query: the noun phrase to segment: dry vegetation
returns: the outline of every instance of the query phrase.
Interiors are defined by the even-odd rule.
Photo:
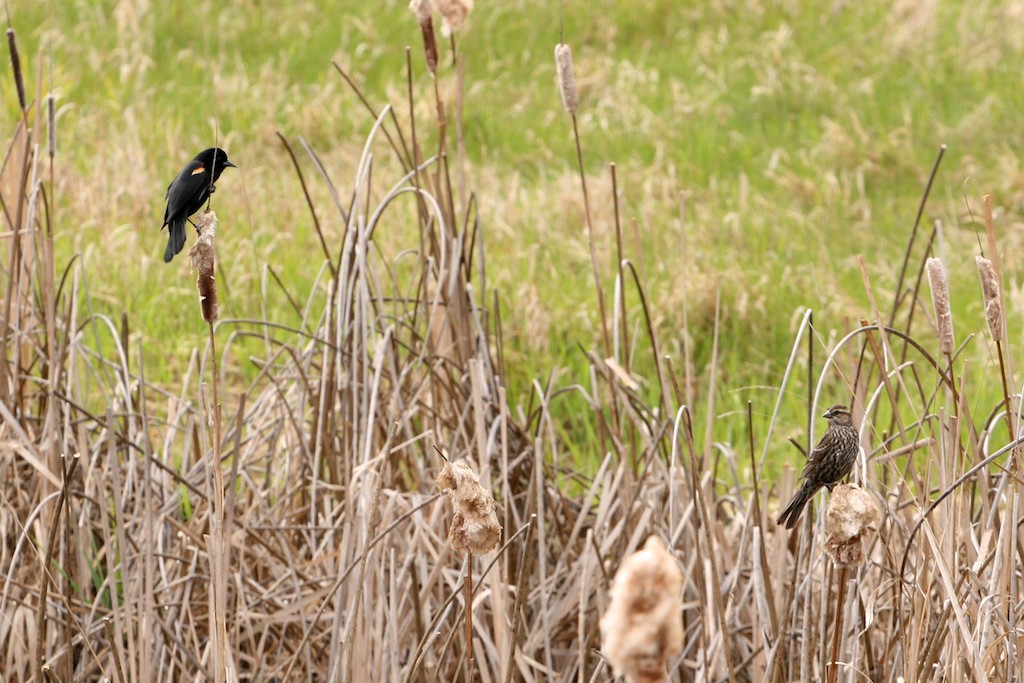
[[[932,319],[922,300],[925,262],[940,232],[915,224],[892,302],[877,297],[863,261],[864,284],[873,305],[820,363],[810,312],[802,317],[776,397],[758,409],[774,415],[805,369],[811,443],[817,411],[834,396],[853,397],[865,454],[854,476],[883,512],[879,522],[854,534],[865,560],[836,566],[824,551],[826,528],[816,510],[792,535],[772,524],[776,502],[794,491],[793,468],[776,483],[762,479],[769,447],[781,440],[770,426],[741,445],[714,442],[719,314],[706,387],[687,350],[673,357],[655,331],[642,275],[623,257],[616,194],[583,199],[589,224],[592,208],[619,229],[615,289],[595,294],[604,348],[586,350],[590,377],[574,385],[538,378],[528,402],[512,406],[506,393],[501,311],[525,302],[503,300],[487,286],[487,242],[476,213],[487,196],[463,170],[457,110],[392,103],[422,113],[402,127],[389,107],[363,100],[372,128],[344,195],[307,145],[305,162],[336,201],[313,208],[325,266],[309,300],[293,304],[302,321],[215,319],[174,392],[149,381],[126,318],[118,321],[83,310],[86,282],[81,262],[55,263],[51,206],[55,157],[52,106],[40,87],[21,99],[22,118],[12,123],[0,184],[3,205],[0,418],[0,681],[80,680],[589,681],[613,678],[601,652],[601,616],[609,609],[612,579],[625,559],[658,536],[682,574],[661,574],[656,585],[682,586],[676,613],[683,646],[656,650],[672,681],[907,680],[1021,680],[1021,483],[1013,449],[1020,403],[1009,359],[998,247],[990,204],[982,277],[990,337],[971,336],[953,348],[952,318],[937,295]],[[502,536],[495,551],[457,553],[447,541],[454,511],[434,482],[446,461],[466,463],[493,498]],[[569,395],[586,401],[599,445],[598,468],[581,472],[571,437],[552,416],[552,406]],[[414,222],[401,249],[385,251],[375,233],[394,211]],[[229,371],[244,339],[259,373],[246,387]],[[999,405],[983,405],[974,383],[980,373],[998,375],[1004,396]],[[650,609],[646,596],[616,607],[627,612],[604,626],[645,622],[627,611]],[[451,81],[451,40],[439,42],[438,78]],[[459,516],[491,511],[477,490]],[[985,367],[967,367],[965,348],[993,357]],[[320,220],[344,226],[341,241],[326,240]],[[385,157],[402,170],[395,178],[376,173]],[[976,282],[944,281],[943,288],[977,288]],[[943,348],[936,348],[934,320],[941,321]],[[634,363],[642,357],[652,373],[641,377]],[[669,626],[651,638],[678,639]]]

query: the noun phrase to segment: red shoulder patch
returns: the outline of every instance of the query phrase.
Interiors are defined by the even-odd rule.
[[[191,174],[192,176],[205,172],[205,166],[201,163]]]

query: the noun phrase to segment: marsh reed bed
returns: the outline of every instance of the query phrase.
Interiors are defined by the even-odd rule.
[[[824,340],[804,311],[772,399],[747,409],[748,436],[740,445],[716,441],[719,307],[709,363],[665,354],[666,337],[692,331],[658,329],[642,277],[623,248],[617,186],[612,182],[617,269],[608,273],[594,257],[592,276],[601,329],[589,331],[588,374],[563,383],[543,376],[525,396],[508,396],[501,313],[518,304],[487,287],[487,230],[476,209],[495,188],[475,188],[464,158],[457,13],[448,39],[438,37],[433,12],[418,4],[433,106],[416,109],[419,51],[407,51],[407,102],[373,103],[338,66],[368,118],[365,150],[343,177],[325,167],[308,143],[281,136],[305,189],[322,183],[334,201],[319,206],[305,193],[322,250],[320,278],[305,300],[293,300],[301,322],[229,318],[201,309],[209,328],[178,387],[150,383],[128,320],[93,312],[81,262],[54,262],[53,178],[69,140],[57,147],[53,98],[26,91],[13,33],[8,35],[22,115],[11,123],[0,180],[3,211],[0,351],[0,680],[611,681],[612,667],[634,681],[1020,680],[1021,500],[1018,444],[1020,413],[992,204],[985,203],[987,232],[977,260],[988,333],[957,340],[947,293],[978,283],[951,281],[934,256],[942,226],[925,224],[926,189],[891,302],[872,283],[867,262],[861,260],[868,306],[844,338]],[[778,505],[792,494],[801,451],[814,441],[817,413],[839,398],[852,399],[865,455],[855,468],[862,527],[825,522],[821,496],[793,534],[773,524]],[[563,98],[576,137],[585,232],[595,246],[584,151],[576,125],[571,56],[562,44],[556,53]],[[789,391],[808,396],[807,442],[793,446],[777,433],[777,416]],[[592,436],[578,440],[552,409],[570,397],[584,402]],[[772,479],[767,461],[793,461]],[[243,364],[256,368],[250,380],[230,369]],[[453,100],[442,97],[441,80],[452,84]]]

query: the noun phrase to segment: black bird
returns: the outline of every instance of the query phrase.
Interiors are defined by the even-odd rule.
[[[214,185],[225,168],[237,166],[228,159],[227,153],[219,148],[209,148],[199,153],[178,175],[168,187],[166,198],[167,202],[162,228],[168,226],[169,236],[163,262],[168,263],[182,250],[186,239],[185,222],[200,209],[215,189]]]
[[[834,405],[821,416],[828,421],[828,428],[810,454],[802,472],[803,484],[787,507],[778,518],[777,524],[784,524],[788,530],[794,528],[806,503],[824,486],[831,491],[834,485],[851,472],[859,452],[859,433],[853,422],[850,410],[842,405]]]

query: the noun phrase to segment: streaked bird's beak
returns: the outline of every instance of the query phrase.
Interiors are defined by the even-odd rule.
[[[820,416],[824,419],[829,419],[832,415],[831,411],[829,410],[824,413]]]
[[[235,164],[230,161],[225,161],[224,163],[225,167],[230,167],[237,168],[236,164]]]

